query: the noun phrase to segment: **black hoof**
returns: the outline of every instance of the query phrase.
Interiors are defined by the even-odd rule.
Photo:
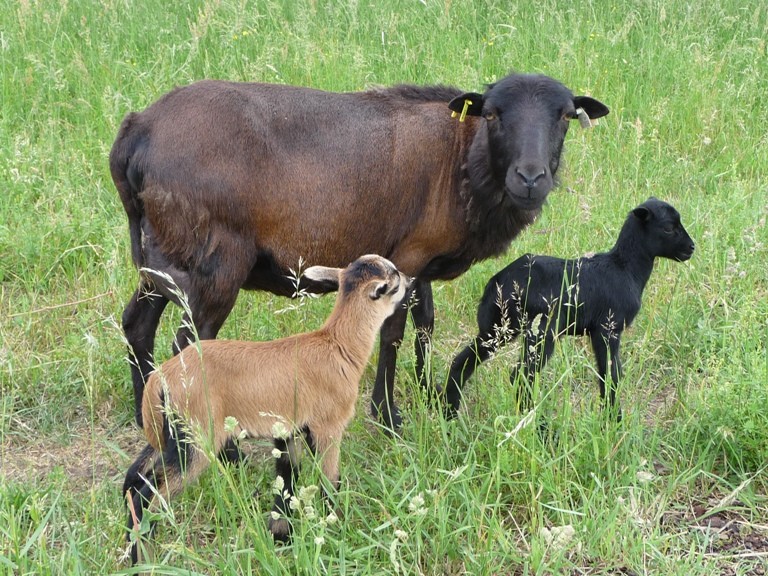
[[[451,406],[446,406],[443,410],[443,416],[446,421],[450,421],[456,419],[458,416],[458,409]]]
[[[245,459],[245,455],[235,442],[234,440],[230,438],[219,452],[218,457],[221,462],[235,465],[240,463]]]
[[[399,409],[394,404],[390,406],[383,404],[378,404],[372,401],[371,406],[371,412],[373,419],[380,423],[390,434],[396,433],[402,428],[402,418]]]
[[[284,517],[277,518],[279,519],[270,518],[269,523],[269,528],[275,542],[288,543],[291,541],[292,531],[291,525],[288,519]]]

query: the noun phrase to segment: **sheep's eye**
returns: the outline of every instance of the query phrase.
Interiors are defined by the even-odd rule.
[[[564,112],[562,116],[562,120],[568,122],[576,118],[576,114],[575,110],[571,110],[571,111]]]
[[[671,235],[672,234],[675,232],[675,227],[673,226],[665,226],[663,230],[665,234]]]
[[[497,119],[497,115],[493,112],[487,112],[484,116],[487,121],[492,121],[496,119]]]

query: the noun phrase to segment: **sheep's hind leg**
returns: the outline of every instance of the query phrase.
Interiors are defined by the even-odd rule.
[[[446,385],[446,404],[444,408],[445,419],[451,419],[456,416],[460,406],[463,385],[473,374],[478,365],[487,360],[495,350],[489,335],[480,335],[475,338],[474,342],[464,348],[453,360],[449,373],[448,381]]]
[[[122,326],[127,341],[134,395],[135,419],[138,426],[142,427],[142,413],[141,408],[145,383],[149,375],[154,369],[154,359],[153,359],[155,336],[161,317],[169,301],[165,296],[154,290],[153,284],[143,279],[125,309],[122,318]]]
[[[156,455],[156,451],[148,444],[129,469],[124,482],[122,493],[128,509],[126,537],[131,545],[130,550],[131,561],[134,566],[139,560],[139,534],[138,530],[142,522],[144,509],[151,501],[154,489],[152,469],[152,462]],[[132,540],[132,534],[135,535]]]
[[[294,494],[294,485],[299,473],[300,463],[300,453],[301,447],[294,437],[292,432],[288,439],[275,438],[274,443],[276,450],[280,451],[280,455],[276,460],[275,466],[276,472],[275,484],[273,488],[275,492],[274,506],[268,523],[269,529],[276,541],[286,542],[290,540],[292,531],[289,519],[290,511],[290,501]]]
[[[178,352],[197,339],[202,340],[215,339],[219,331],[235,304],[239,291],[243,287],[250,269],[248,253],[236,238],[228,237],[217,237],[218,244],[216,250],[196,264],[196,268],[186,272],[179,286],[186,294],[188,307],[185,311],[184,318],[174,341],[174,353]],[[225,268],[223,262],[228,263]]]

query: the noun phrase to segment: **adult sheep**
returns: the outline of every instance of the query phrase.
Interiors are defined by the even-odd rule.
[[[169,92],[142,112],[126,115],[110,154],[110,170],[128,217],[133,261],[141,269],[139,286],[123,313],[123,326],[129,346],[137,422],[141,424],[141,400],[145,381],[153,368],[154,337],[166,303],[178,300],[166,277],[170,277],[187,295],[192,318],[200,339],[214,339],[233,306],[241,287],[290,296],[296,291],[288,272],[302,260],[312,265],[342,267],[365,253],[379,253],[415,279],[412,313],[418,335],[416,345],[417,372],[423,376],[425,349],[435,321],[430,281],[458,277],[475,262],[502,253],[521,230],[534,221],[554,184],[569,121],[580,116],[596,119],[609,113],[605,105],[589,96],[575,96],[564,85],[546,76],[512,74],[489,86],[483,94],[463,92],[453,87],[404,85],[355,93],[333,93],[293,86],[204,80]],[[381,330],[379,362],[372,397],[372,413],[392,429],[402,422],[393,398],[396,352],[405,328],[407,311],[401,310],[387,320]],[[187,317],[175,338],[174,351],[185,347],[192,337]],[[330,287],[311,282],[302,286],[310,291],[327,292]],[[450,109],[462,115],[452,119]]]

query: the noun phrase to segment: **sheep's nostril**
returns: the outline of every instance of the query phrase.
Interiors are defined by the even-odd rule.
[[[522,181],[527,188],[531,189],[536,186],[537,181],[546,175],[546,171],[542,170],[534,175],[532,176],[530,175],[532,171],[522,170],[520,168],[516,168],[515,171]]]

